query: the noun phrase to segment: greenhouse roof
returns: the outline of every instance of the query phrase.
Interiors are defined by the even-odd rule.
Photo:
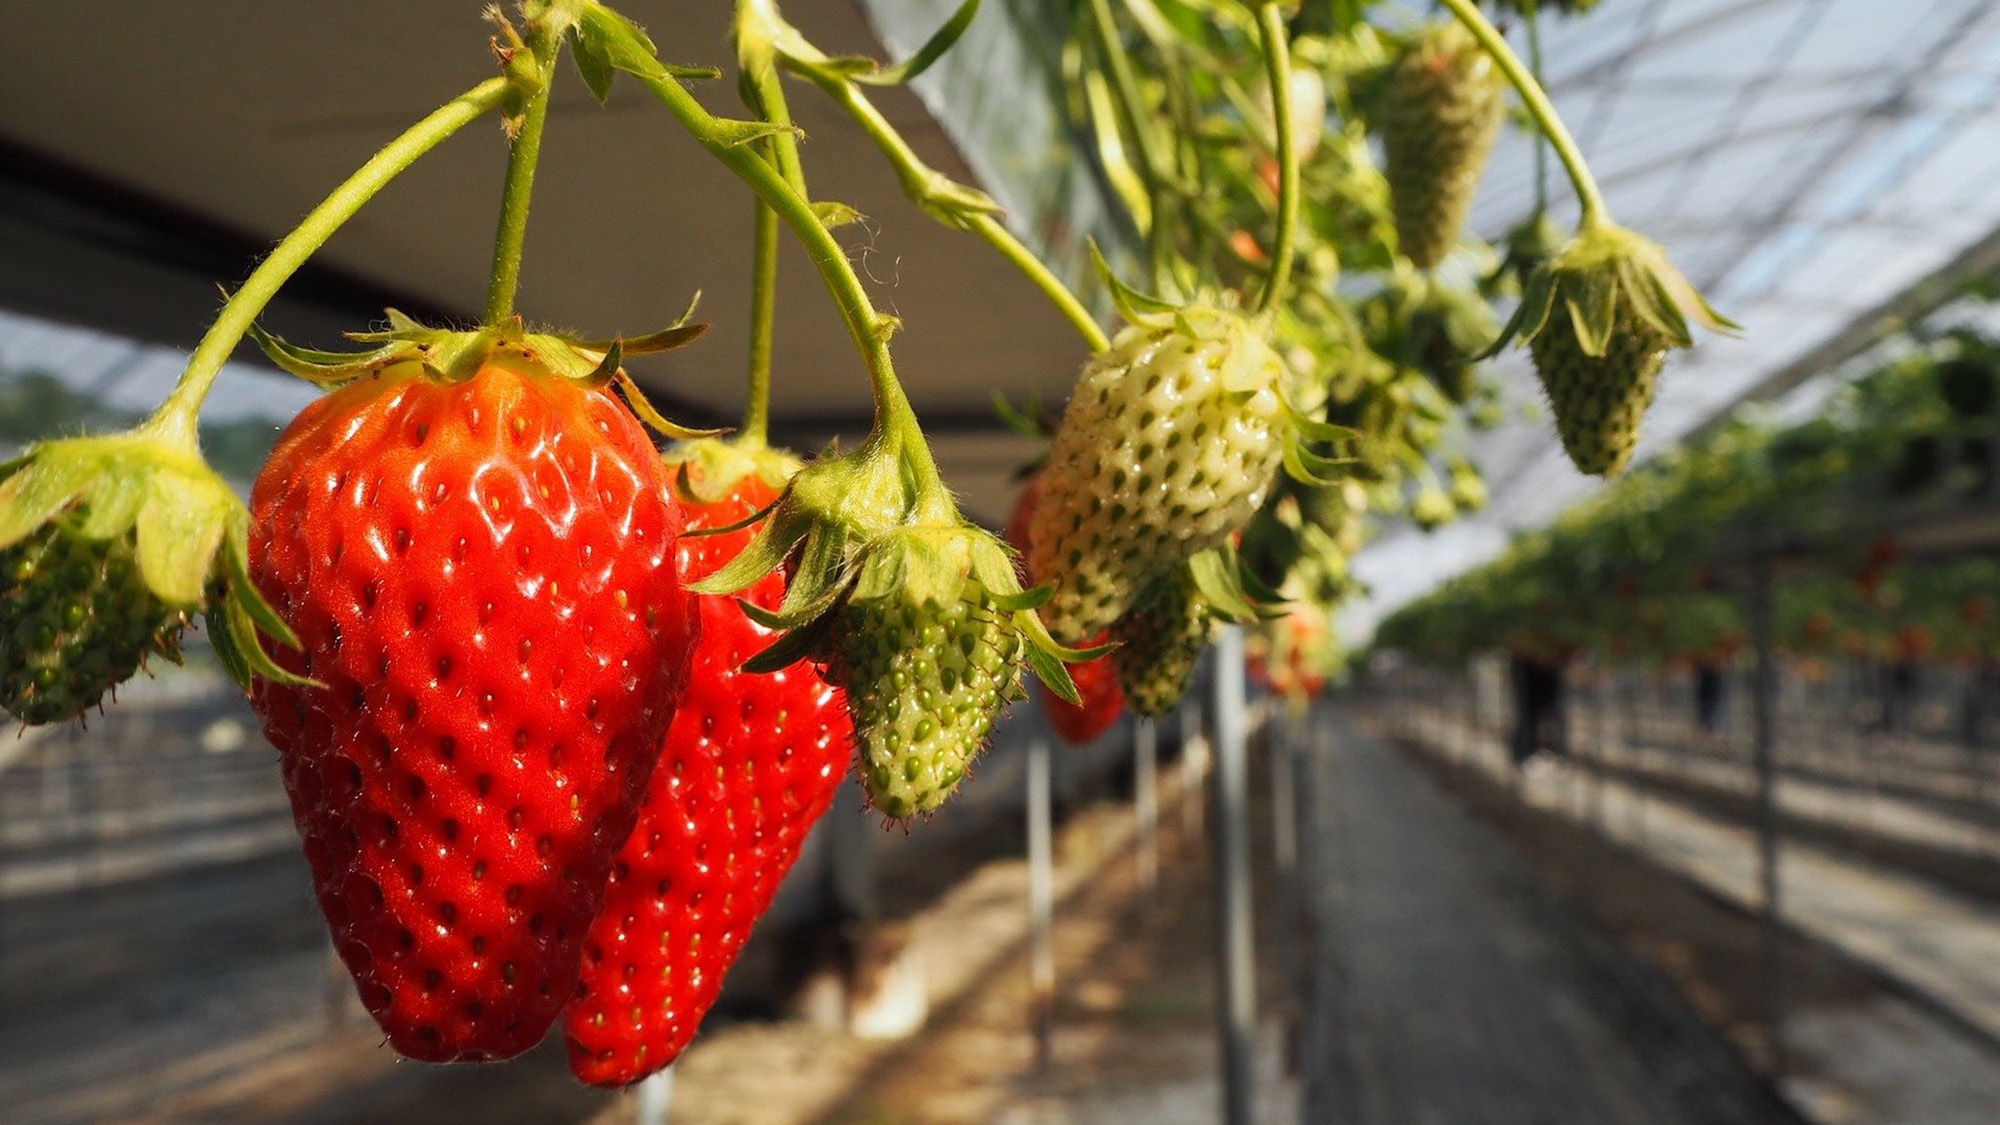
[[[1747,400],[1774,397],[1830,369],[1880,336],[1885,314],[1906,311],[1898,301],[1940,270],[1990,272],[2000,263],[2000,114],[2000,7],[1974,0],[1608,0],[1586,18],[1546,21],[1544,48],[1551,96],[1576,134],[1619,222],[1655,237],[1716,305],[1745,327],[1740,339],[1709,338],[1670,361],[1638,455],[1642,459],[1700,432]],[[1487,512],[1429,535],[1399,529],[1373,546],[1359,563],[1383,610],[1498,551],[1515,530],[1539,526],[1598,485],[1569,467],[1540,412],[1473,439],[1495,500]],[[1525,136],[1507,137],[1481,190],[1474,221],[1481,233],[1495,237],[1535,207],[1535,151]],[[1540,396],[1523,354],[1514,351],[1496,364],[1510,400],[1532,408]],[[1576,213],[1558,169],[1551,169],[1551,211],[1561,220]]]

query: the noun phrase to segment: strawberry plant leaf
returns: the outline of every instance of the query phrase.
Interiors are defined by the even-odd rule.
[[[410,345],[399,340],[366,352],[336,352],[305,348],[293,345],[254,323],[249,328],[249,334],[274,365],[291,374],[320,386],[330,388],[364,377],[396,357],[411,351]]]
[[[751,673],[764,674],[780,671],[806,659],[813,658],[820,648],[828,628],[823,618],[821,622],[787,632],[776,641],[746,660],[742,666],[743,670]]]
[[[617,70],[599,38],[578,32],[572,39],[572,53],[576,67],[586,86],[602,105],[608,99]]]
[[[824,226],[834,229],[859,221],[863,216],[857,209],[847,204],[836,201],[816,201],[810,204],[814,214]]]
[[[1050,692],[1068,704],[1081,705],[1081,695],[1065,663],[1051,652],[1031,643],[1027,647],[1026,655],[1030,669]]]
[[[730,148],[751,143],[781,133],[790,133],[796,136],[803,136],[803,131],[795,127],[775,124],[770,122],[728,118],[718,118],[712,124],[714,135]]]
[[[616,371],[614,379],[635,414],[649,426],[664,435],[680,440],[692,440],[717,436],[726,432],[727,428],[701,429],[686,427],[667,419],[649,400],[632,377],[621,368]]]

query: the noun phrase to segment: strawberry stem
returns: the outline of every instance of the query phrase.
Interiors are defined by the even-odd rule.
[[[738,440],[745,444],[761,446],[767,442],[775,312],[775,295],[778,264],[778,218],[776,212],[760,200],[756,205],[753,246],[748,383],[745,410]]]
[[[757,202],[754,232],[749,365],[745,413],[739,441],[762,446],[767,441],[775,320],[776,281],[778,266],[778,214],[760,198]],[[776,50],[750,16],[755,0],[739,5],[735,34],[738,57],[744,78],[746,102],[758,116],[782,129],[760,143],[766,159],[795,193],[809,200],[787,100],[776,67]]]
[[[1284,294],[1292,270],[1300,208],[1300,168],[1293,122],[1294,112],[1291,94],[1289,47],[1284,19],[1277,0],[1268,0],[1258,8],[1258,24],[1264,48],[1267,80],[1270,86],[1277,155],[1279,166],[1278,217],[1270,272],[1255,307],[1261,312],[1272,307]]]
[[[750,187],[800,239],[840,311],[850,334],[868,368],[876,404],[875,429],[869,442],[889,456],[900,456],[918,493],[927,500],[940,496],[949,507],[949,496],[906,394],[896,376],[887,342],[897,322],[878,313],[841,246],[808,201],[751,145],[742,144],[731,129],[702,106],[676,78],[664,71],[657,73],[632,73],[632,77],[656,96],[692,137]]]
[[[1130,143],[1125,146],[1149,202],[1149,216],[1139,222],[1146,241],[1152,283],[1156,289],[1166,290],[1173,279],[1175,244],[1167,218],[1170,200],[1155,137],[1143,116],[1144,103],[1130,57],[1122,40],[1108,0],[1088,0],[1091,34],[1104,67],[1117,129]]]
[[[1538,83],[1542,80],[1544,69],[1537,0],[1522,0],[1529,50],[1529,62],[1532,72]],[[1535,139],[1535,194],[1537,215],[1546,214],[1548,198],[1547,184],[1548,174],[1547,159],[1549,146],[1546,134],[1538,129]]]
[[[1110,344],[1107,334],[1077,296],[989,211],[961,199],[965,189],[925,163],[864,93],[851,80],[822,68],[801,67],[799,71],[832,98],[869,136],[895,169],[907,195],[930,215],[981,238],[1035,285],[1070,323],[1094,352],[1106,350]]]
[[[1609,223],[1609,213],[1596,182],[1572,136],[1560,118],[1539,82],[1507,44],[1504,37],[1470,0],[1442,0],[1486,51],[1520,95],[1525,106],[1557,153],[1578,195],[1581,212],[1579,228]]]
[[[466,125],[501,105],[511,90],[511,79],[496,76],[483,82],[436,110],[380,150],[320,203],[272,250],[232,295],[196,347],[175,389],[144,425],[151,433],[183,441],[188,448],[196,448],[195,419],[213,382],[254,321],[287,280],[359,209],[414,161]]]
[[[513,315],[520,274],[529,211],[556,63],[561,51],[561,34],[550,34],[550,21],[538,20],[531,26],[529,42],[502,49],[509,62],[514,51],[530,52],[537,81],[512,136],[483,319],[487,325],[498,324]]]
[[[811,199],[805,184],[793,123],[777,65],[778,51],[770,33],[776,16],[768,0],[741,0],[738,6],[734,34],[739,63],[748,86],[752,106],[766,121],[784,130],[770,137],[773,162],[785,180],[800,197]]]

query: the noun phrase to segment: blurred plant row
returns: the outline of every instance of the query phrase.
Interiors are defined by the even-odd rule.
[[[1895,354],[1845,384],[1809,419],[1788,423],[1740,417],[1703,442],[1670,452],[1567,513],[1547,530],[1521,536],[1500,558],[1400,610],[1383,623],[1375,643],[1431,661],[1454,662],[1481,651],[1506,649],[1550,661],[1588,651],[1600,659],[1724,663],[1749,642],[1748,594],[1762,569],[1773,584],[1773,643],[1794,655],[1898,662],[1940,659],[1977,662],[2000,658],[2000,531],[1995,459],[2000,437],[2000,342],[1977,328],[1956,327],[1942,331],[1919,329],[1880,351]]]

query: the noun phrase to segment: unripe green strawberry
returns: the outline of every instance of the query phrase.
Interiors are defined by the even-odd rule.
[[[245,556],[249,515],[242,502],[199,454],[192,417],[164,411],[129,432],[41,441],[0,471],[0,706],[28,725],[73,718],[139,669],[151,651],[178,660],[178,637],[189,616],[206,608],[218,631],[217,648],[232,657],[227,668],[284,676],[262,646],[260,634],[291,646],[297,639],[249,583]]]
[[[1411,519],[1421,530],[1430,531],[1450,522],[1457,517],[1458,512],[1450,497],[1441,489],[1434,486],[1428,486],[1420,490],[1409,509]]]
[[[1021,695],[1018,676],[1025,646],[1011,613],[996,605],[972,574],[971,551],[985,547],[970,529],[910,528],[896,530],[870,552],[858,580],[830,621],[824,649],[828,680],[844,689],[861,754],[861,775],[873,807],[898,820],[936,808],[964,777],[1004,705]]]
[[[1422,29],[1391,72],[1384,94],[1381,123],[1394,216],[1402,253],[1421,269],[1434,268],[1455,246],[1505,114],[1505,81],[1490,57],[1461,25],[1450,21]]]
[[[1461,461],[1452,466],[1449,487],[1449,497],[1455,508],[1467,512],[1476,512],[1484,508],[1490,499],[1488,487],[1478,469],[1469,462]]]
[[[0,553],[0,707],[25,724],[51,723],[75,717],[134,674],[149,653],[158,652],[178,661],[178,640],[186,616],[161,602],[143,583],[136,555],[136,535],[130,531],[111,539],[89,539],[80,532],[77,513],[66,513]]]
[[[1263,502],[1282,463],[1291,433],[1282,396],[1285,368],[1260,325],[1234,309],[1193,306],[1156,316],[1139,317],[1086,366],[1071,397],[1041,479],[1042,492],[1030,530],[1030,571],[1054,589],[1042,616],[1057,639],[1072,644],[1096,636],[1129,608],[1141,588],[1238,530]]]
[[[1562,445],[1580,472],[1609,477],[1622,471],[1636,446],[1643,417],[1652,402],[1669,341],[1665,334],[1635,317],[1628,308],[1619,310],[1603,355],[1590,356],[1578,339],[1573,321],[1566,315],[1552,316],[1546,328],[1529,345],[1537,373],[1548,396]]]
[[[1210,640],[1215,616],[1196,586],[1187,566],[1147,586],[1128,612],[1111,625],[1111,636],[1118,644],[1111,655],[1129,706],[1138,715],[1155,717],[1170,713],[1182,700],[1200,654]]]
[[[1713,310],[1655,243],[1600,219],[1588,221],[1561,251],[1531,278],[1512,320],[1490,350],[1496,350],[1516,334],[1525,336],[1539,377],[1550,402],[1562,444],[1579,471],[1595,475],[1614,476],[1628,464],[1668,348],[1692,346],[1690,319],[1720,332],[1736,327]]]

